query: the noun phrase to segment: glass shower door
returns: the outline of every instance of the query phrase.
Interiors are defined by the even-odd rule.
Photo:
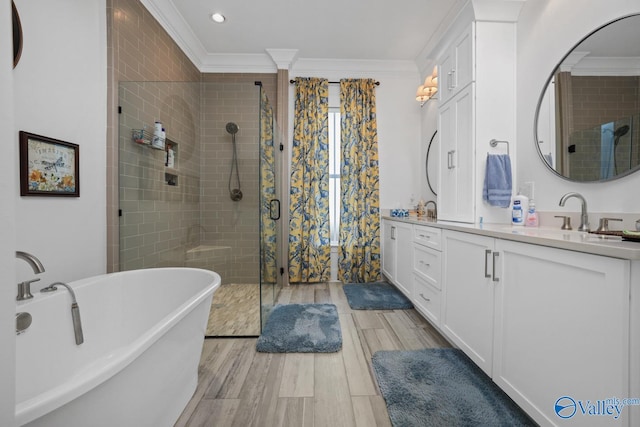
[[[278,237],[280,233],[281,222],[280,185],[280,161],[279,150],[280,140],[272,109],[264,90],[260,86],[260,153],[259,157],[260,181],[260,296],[261,330],[264,326],[269,315],[277,299],[282,283],[282,276],[279,271],[278,265],[279,253]]]

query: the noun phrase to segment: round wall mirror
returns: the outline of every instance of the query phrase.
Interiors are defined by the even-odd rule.
[[[438,175],[438,157],[437,148],[438,140],[436,139],[437,129],[433,134],[430,140],[428,145],[425,163],[427,183],[430,190],[437,197],[436,186],[437,188],[437,183],[436,179]]]
[[[12,2],[12,16],[13,38],[13,67],[15,68],[19,61],[22,53],[23,41],[22,29],[20,19],[14,2]]]
[[[540,98],[536,114],[535,139],[542,161],[555,173],[569,180],[583,182],[600,182],[615,179],[640,170],[640,42],[640,15],[632,15],[604,25],[585,37],[566,55],[552,73]]]

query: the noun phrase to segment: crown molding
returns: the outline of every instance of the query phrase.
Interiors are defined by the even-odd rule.
[[[382,76],[410,78],[418,77],[418,70],[414,61],[404,60],[366,60],[324,59],[299,58],[290,71],[290,76],[295,77],[299,77],[307,75],[311,73],[317,74],[322,73],[325,78],[334,78],[331,76],[339,76],[343,78],[351,76],[364,77],[369,76],[373,78],[378,78]]]
[[[586,57],[575,63],[567,70],[564,66],[564,61],[561,67],[561,71],[570,71],[573,76],[640,76],[640,57]]]
[[[298,53],[298,49],[275,49],[269,48],[265,49],[279,70],[280,69],[289,70],[295,62],[297,58]]]
[[[202,60],[199,68],[200,72],[207,73],[277,73],[277,68],[275,63],[267,53],[262,54],[205,54]]]
[[[521,10],[526,0],[472,0],[475,18],[478,21],[509,22],[517,22]]]
[[[149,12],[170,37],[190,60],[198,70],[202,71],[202,60],[207,54],[204,47],[174,5],[172,1],[168,0],[140,0],[140,2]],[[173,17],[170,19],[166,18],[169,16]]]

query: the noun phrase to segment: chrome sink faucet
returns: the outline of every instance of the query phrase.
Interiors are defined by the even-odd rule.
[[[562,196],[559,203],[560,206],[564,207],[566,200],[570,198],[578,198],[581,202],[581,221],[580,225],[577,230],[587,232],[589,231],[589,223],[587,209],[587,203],[585,198],[581,194],[574,192],[570,192]]]
[[[16,257],[25,261],[30,265],[33,270],[35,274],[39,274],[45,271],[44,267],[38,258],[31,254],[26,252],[20,251],[16,251]],[[33,297],[31,293],[30,288],[31,283],[41,280],[37,277],[36,279],[19,283],[18,284],[18,292],[16,300],[20,301],[29,299]]]
[[[431,200],[426,202],[424,206],[427,212],[427,218],[435,220],[437,220],[437,204],[435,201]],[[431,210],[427,209],[428,204],[433,204],[434,208]]]

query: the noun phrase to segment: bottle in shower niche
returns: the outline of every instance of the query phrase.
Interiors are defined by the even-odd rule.
[[[517,225],[521,226],[524,225],[526,212],[525,210],[528,206],[528,199],[526,196],[519,194],[513,198],[512,209],[512,225]]]
[[[164,129],[161,121],[156,121],[154,125],[154,134],[152,140],[152,147],[160,149],[164,149]]]
[[[173,148],[173,145],[167,142],[166,147],[167,156],[165,165],[169,168],[175,168],[175,152]]]

